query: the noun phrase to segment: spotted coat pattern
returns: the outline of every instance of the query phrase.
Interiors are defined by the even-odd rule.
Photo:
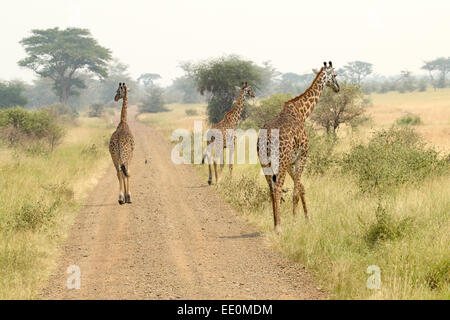
[[[133,135],[127,123],[127,115],[128,93],[129,90],[125,84],[120,83],[114,99],[116,102],[123,98],[123,103],[121,113],[121,119],[117,128],[110,138],[109,150],[116,170],[120,188],[119,197],[119,204],[131,203],[130,180],[130,174],[129,165],[132,159],[135,144]]]
[[[325,85],[330,86],[335,92],[339,92],[339,86],[336,80],[336,75],[330,61],[330,67],[325,66],[319,71],[310,87],[301,95],[286,102],[280,114],[262,128],[267,130],[267,141],[269,146],[271,142],[271,130],[278,129],[279,141],[278,155],[279,159],[278,173],[264,176],[269,186],[273,212],[275,229],[280,232],[280,205],[282,193],[282,188],[287,174],[289,174],[294,181],[293,204],[293,214],[296,215],[299,201],[301,198],[305,217],[308,218],[305,196],[305,189],[300,179],[306,163],[308,148],[308,137],[305,128],[305,120],[310,115],[318,101]],[[272,167],[270,162],[261,166],[264,168]],[[270,147],[267,151],[270,158]],[[265,163],[263,162],[260,156],[260,162]]]
[[[223,141],[222,145],[223,147],[222,158],[220,159],[211,156],[212,144],[215,142],[214,137],[206,143],[209,150],[205,155],[203,159],[208,158],[209,172],[208,184],[212,185],[212,175],[211,162],[213,162],[215,174],[216,183],[219,181],[224,165],[225,148],[227,147],[227,130],[234,130],[240,119],[246,98],[256,96],[250,86],[245,82],[241,85],[239,94],[231,110],[225,114],[224,119],[211,127],[211,129],[220,130]],[[232,176],[233,165],[232,161],[230,160],[229,168],[230,172]],[[233,159],[233,148],[230,149],[229,159]],[[219,172],[218,165],[220,163],[220,170]],[[235,136],[234,138],[234,144],[235,142]]]

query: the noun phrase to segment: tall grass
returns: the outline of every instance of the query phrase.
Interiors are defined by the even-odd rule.
[[[292,215],[292,181],[288,177],[285,187],[289,191],[283,195],[284,201],[281,206],[283,232],[279,234],[273,233],[273,215],[266,182],[259,165],[235,165],[232,180],[225,167],[222,181],[214,188],[250,222],[263,231],[269,244],[292,259],[306,266],[323,288],[327,290],[333,299],[450,299],[450,197],[450,175],[448,171],[449,161],[418,141],[416,135],[412,134],[406,147],[401,139],[389,140],[388,130],[378,132],[378,137],[370,146],[367,142],[374,136],[369,133],[369,128],[363,127],[358,135],[368,136],[352,146],[350,140],[355,138],[349,135],[338,141],[310,133],[310,152],[306,170],[302,179],[306,189],[306,199],[311,220],[308,224],[304,219],[300,208],[296,219]],[[448,123],[442,123],[442,115],[448,103],[448,91],[435,93],[424,93],[375,95],[374,107],[370,109],[378,129],[390,127],[402,112],[402,105],[412,106],[410,111],[426,110],[427,114],[418,112],[430,128],[439,132],[448,127]],[[179,126],[190,130],[193,122],[185,123],[185,116],[177,113],[185,109],[180,108],[159,118],[146,118],[149,125],[168,133]],[[377,265],[381,270],[381,290],[367,289],[367,267]],[[373,192],[363,187],[374,185],[380,169],[399,164],[386,175],[380,175],[386,179],[378,187],[389,187],[389,192]],[[198,165],[198,172],[206,181],[208,173],[206,167]],[[429,101],[441,108],[430,114]],[[416,170],[408,170],[421,162],[424,166],[418,166],[420,176],[414,176]],[[392,150],[396,153],[397,161],[388,155]],[[448,146],[448,140],[429,140],[445,143],[440,145]],[[346,170],[343,154],[349,155]],[[400,114],[391,116],[393,109]],[[377,149],[383,152],[376,158]],[[400,150],[395,150],[395,146],[401,146]]]
[[[341,170],[311,171],[303,177],[311,222],[307,223],[300,212],[295,220],[292,215],[292,181],[288,180],[286,186],[289,191],[282,196],[286,201],[282,203],[282,220],[283,232],[279,235],[272,232],[273,226],[272,207],[267,193],[268,189],[259,167],[254,165],[235,166],[233,180],[224,171],[224,178],[216,188],[219,193],[246,216],[248,220],[266,232],[266,236],[272,246],[283,252],[288,257],[303,264],[315,275],[321,286],[330,292],[333,299],[448,299],[450,295],[450,210],[450,177],[446,160],[435,158],[434,152],[432,158],[419,156],[406,163],[400,163],[401,168],[391,168],[394,175],[398,173],[407,180],[390,180],[390,173],[386,171],[386,184],[376,185],[380,187],[389,187],[390,192],[369,192],[360,181],[373,182],[377,177],[361,175],[353,175]],[[402,157],[431,152],[427,149],[420,149],[415,135],[409,136],[406,129],[394,129],[388,135],[385,130],[374,135],[372,144],[380,143],[382,137],[397,135],[414,140],[398,156]],[[372,265],[380,266],[382,285],[380,290],[371,290],[366,287],[367,268]],[[364,162],[361,154],[353,151],[346,155],[360,164],[351,164],[363,172],[369,160],[374,167],[387,159],[370,157]],[[318,165],[323,161],[328,164],[328,159],[323,160],[322,155],[330,148],[325,141],[315,145],[314,156]],[[407,172],[407,168],[415,168],[416,158],[430,167],[426,174],[417,177],[413,171]],[[368,148],[364,156],[379,151]],[[330,167],[342,165],[341,161],[334,161]],[[382,143],[387,154],[392,151]],[[200,170],[201,174],[206,177],[206,170]]]
[[[52,152],[35,155],[17,149],[13,150],[0,147],[4,154],[10,154],[0,166],[0,299],[26,299],[33,298],[45,281],[54,266],[58,252],[56,247],[63,239],[92,181],[92,177],[98,176],[106,165],[107,155],[106,141],[109,130],[99,121],[95,128],[87,128],[81,118],[81,126],[69,128],[67,138]]]

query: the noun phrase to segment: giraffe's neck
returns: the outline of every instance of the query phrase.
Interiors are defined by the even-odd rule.
[[[244,91],[242,88],[238,97],[234,105],[230,111],[226,114],[225,118],[229,123],[232,127],[236,126],[241,116],[245,100]]]
[[[320,72],[319,72],[309,88],[305,92],[299,96],[293,99],[289,100],[286,104],[287,106],[291,106],[295,109],[296,113],[301,119],[299,119],[303,121],[307,119],[314,109],[319,99],[324,87],[324,68],[322,68]]]
[[[128,95],[127,91],[125,91],[123,99],[123,103],[121,113],[121,123],[126,123],[127,121],[127,109],[128,99]]]

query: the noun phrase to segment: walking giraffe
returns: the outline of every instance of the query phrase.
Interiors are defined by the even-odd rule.
[[[132,158],[134,149],[134,139],[127,123],[127,115],[128,93],[130,89],[126,87],[125,83],[119,83],[119,88],[118,88],[114,99],[116,102],[123,98],[120,122],[116,130],[112,135],[110,141],[109,149],[115,168],[116,168],[120,191],[118,201],[120,205],[127,203],[131,203],[130,182],[130,177],[129,164]]]
[[[254,98],[255,94],[247,82],[241,84],[239,96],[238,97],[234,105],[230,111],[226,113],[222,121],[212,126],[211,129],[220,131],[223,139],[223,150],[227,147],[227,130],[234,130],[240,118],[246,98],[249,97]],[[214,166],[215,176],[217,185],[224,166],[224,152],[222,152],[220,159],[211,156],[212,148],[215,139],[214,135],[207,143],[207,150],[204,155],[202,161],[203,165],[205,158],[208,158],[209,175],[208,184],[212,185],[212,180],[211,157]],[[230,175],[232,175],[233,165],[233,148],[230,148],[229,157],[229,165]],[[217,163],[218,161],[220,164],[220,172],[218,172]],[[233,144],[235,140],[234,136],[233,140]]]
[[[285,102],[283,109],[277,117],[262,127],[267,130],[267,136],[263,138],[267,141],[266,149],[269,161],[263,161],[262,156],[258,151],[259,156],[269,188],[272,202],[275,228],[277,232],[281,231],[280,220],[280,205],[282,189],[287,172],[294,181],[293,204],[293,215],[295,216],[297,212],[298,203],[301,198],[303,208],[306,220],[308,217],[307,209],[305,199],[305,189],[300,180],[307,159],[308,143],[308,139],[305,128],[305,121],[313,110],[323,90],[325,85],[331,88],[337,93],[340,89],[339,85],[336,79],[337,74],[332,66],[332,61],[327,65],[324,61],[324,66],[320,71],[312,70],[317,74],[310,87],[302,94],[295,98]],[[270,155],[271,135],[271,130],[278,129],[279,138],[278,151],[274,156],[278,156],[278,172],[272,172],[268,169],[272,167]],[[265,132],[261,132],[258,140],[260,140]]]

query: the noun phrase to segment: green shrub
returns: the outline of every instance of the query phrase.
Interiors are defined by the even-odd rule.
[[[419,116],[417,115],[412,114],[408,114],[396,120],[396,124],[401,126],[412,125],[420,125],[422,122]]]
[[[102,116],[104,111],[104,105],[100,103],[94,103],[96,104],[92,104],[89,109],[88,116],[93,118],[94,117],[98,117],[98,118]]]
[[[334,134],[320,136],[312,127],[307,127],[307,131],[309,142],[309,146],[307,158],[307,163],[305,169],[305,173],[311,175],[323,174],[331,168],[337,164],[336,155],[334,151],[336,144],[337,138]]]
[[[49,223],[53,218],[58,208],[60,207],[61,203],[73,200],[74,194],[72,190],[67,187],[65,183],[51,185],[43,187],[46,191],[52,194],[52,201],[49,205],[43,201],[31,202],[27,201],[13,213],[12,228],[19,230],[35,230]]]
[[[0,137],[11,146],[21,145],[25,147],[29,147],[32,145],[45,143],[51,150],[60,142],[65,132],[64,128],[59,125],[56,120],[48,110],[29,111],[22,108],[11,108],[0,111]]]
[[[446,258],[448,259],[444,259],[428,267],[428,271],[425,276],[425,280],[430,289],[436,289],[443,288],[450,283],[450,259]]]
[[[67,105],[58,103],[46,106],[42,106],[39,110],[44,111],[51,115],[54,119],[56,119],[60,122],[73,122],[78,116],[78,112]]]
[[[166,112],[170,110],[165,107],[164,94],[164,89],[156,86],[154,86],[150,88],[150,92],[145,97],[139,106],[139,113],[153,113]]]
[[[282,110],[285,102],[291,99],[293,97],[288,94],[274,94],[260,101],[259,105],[249,105],[248,112],[248,117],[241,126],[241,127],[245,129],[252,128],[258,129],[263,127],[267,123],[275,118]]]
[[[429,176],[441,174],[448,171],[449,167],[448,162],[439,158],[439,153],[431,148],[427,148],[421,138],[414,130],[409,127],[393,127],[388,130],[383,130],[376,132],[367,145],[360,144],[353,147],[349,152],[344,154],[342,161],[342,168],[343,172],[352,174],[357,178],[359,186],[363,192],[368,192],[372,191],[383,192],[389,191],[390,187],[395,187],[406,184],[415,184],[420,182]]]
[[[186,109],[185,112],[187,116],[196,116],[198,115],[198,111],[195,109]]]
[[[225,176],[220,186],[220,190],[226,199],[242,210],[254,210],[260,208],[270,199],[269,190],[266,185],[258,183],[259,173],[247,173],[249,174],[244,174],[237,178],[233,179],[228,175]]]
[[[411,230],[413,221],[412,218],[408,218],[398,219],[394,218],[391,214],[387,212],[386,208],[379,204],[376,210],[376,221],[370,225],[367,229],[365,237],[366,242],[371,246],[373,246],[382,241],[387,240],[394,240],[399,239],[406,235]]]

